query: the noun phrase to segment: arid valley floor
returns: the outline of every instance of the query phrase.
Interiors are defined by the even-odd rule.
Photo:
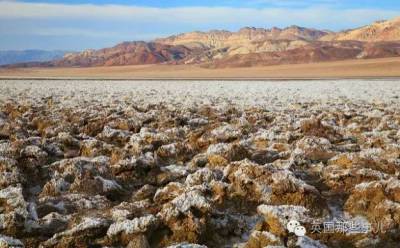
[[[330,62],[311,63],[301,64],[292,64],[265,66],[218,68],[213,69],[209,68],[204,68],[197,65],[165,65],[161,64],[145,65],[121,66],[93,67],[85,67],[45,68],[16,68],[12,69],[0,68],[0,78],[64,78],[87,79],[193,79],[201,79],[205,80],[220,79],[275,79],[296,79],[301,78],[305,79],[338,78],[381,78],[400,77],[400,57],[395,57],[391,58],[369,59],[346,60]]]
[[[0,247],[125,247],[136,248],[159,247],[192,248],[217,247],[269,248],[286,247],[318,248],[327,247],[397,247],[400,240],[400,81],[395,79],[379,80],[348,80],[278,81],[192,81],[0,80]],[[287,223],[297,220],[307,231],[304,237],[287,231]]]

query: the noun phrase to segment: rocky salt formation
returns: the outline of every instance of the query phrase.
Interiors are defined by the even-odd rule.
[[[171,247],[179,248],[228,247],[260,248],[265,247],[396,247],[399,241],[400,211],[400,145],[400,103],[396,94],[400,89],[397,82],[254,82],[250,83],[190,82],[169,82],[168,86],[158,82],[96,82],[23,81],[0,81],[0,247]],[[316,224],[338,220],[355,221],[374,228],[366,232],[341,233],[337,232],[316,233],[312,231]],[[306,230],[305,236],[298,237],[287,229],[287,223],[297,220]]]

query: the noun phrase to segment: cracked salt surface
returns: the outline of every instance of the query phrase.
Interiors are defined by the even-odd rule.
[[[400,80],[246,81],[109,81],[49,80],[0,80],[0,202],[0,244],[30,247],[243,247],[249,248],[276,247],[334,247],[351,245],[355,247],[392,246],[398,243],[394,234],[400,224],[400,117]],[[354,220],[366,225],[380,219],[384,231],[376,236],[366,233],[308,235],[300,238],[287,234],[285,223],[295,217],[309,231],[313,221]]]

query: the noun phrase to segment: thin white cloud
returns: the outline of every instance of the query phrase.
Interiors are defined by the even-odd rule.
[[[160,8],[142,7],[115,5],[100,5],[82,4],[76,5],[56,4],[13,2],[0,2],[0,19],[60,19],[83,20],[108,20],[111,22],[120,20],[130,21],[140,23],[158,23],[161,25],[165,24],[184,23],[195,24],[214,23],[217,27],[219,24],[236,23],[247,23],[256,26],[264,26],[270,24],[276,25],[281,23],[284,25],[290,22],[294,24],[302,23],[320,27],[320,24],[335,24],[339,26],[351,26],[363,24],[369,22],[373,19],[380,19],[393,17],[400,14],[396,11],[373,9],[336,9],[322,6],[299,9],[283,8],[267,8],[263,9],[243,8],[217,7],[192,7]],[[325,2],[331,0],[321,0]]]
[[[116,36],[120,34],[118,32],[106,31],[97,31],[88,29],[74,28],[67,28],[51,27],[45,28],[39,27],[39,28],[28,30],[26,30],[25,34],[28,35],[52,36],[72,36],[76,35],[102,38],[110,36]],[[10,30],[9,34],[19,34],[21,33],[16,30]]]
[[[109,31],[95,30],[79,28],[66,28],[50,27],[48,28],[38,28],[34,30],[27,30],[23,33],[26,35],[52,36],[77,36],[84,37],[101,38],[105,38],[109,37],[118,38],[122,41],[122,40],[131,38],[133,37],[118,31]],[[160,34],[154,34],[148,33],[146,34],[141,34],[135,35],[135,39],[144,40],[148,40],[158,38]],[[21,34],[19,31],[11,31],[7,34],[12,34],[16,35]]]
[[[299,0],[249,0],[249,3],[256,4],[266,4],[274,6],[289,7],[309,6],[326,5],[335,5],[343,1],[339,0],[309,0],[305,1]]]

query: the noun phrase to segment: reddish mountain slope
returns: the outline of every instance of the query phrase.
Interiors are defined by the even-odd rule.
[[[79,53],[68,54],[62,59],[54,62],[54,66],[104,66],[127,65],[154,64],[180,60],[192,54],[194,51],[184,46],[174,46],[150,42],[151,43],[141,42],[125,42],[116,46],[99,50],[90,50]]]
[[[352,59],[378,58],[400,56],[400,18],[389,21],[377,22],[367,26],[343,32],[335,33],[293,26],[284,29],[274,28],[270,29],[254,28],[244,28],[236,32],[214,30],[209,32],[192,32],[155,40],[151,42],[124,42],[113,47],[97,50],[89,50],[79,53],[66,54],[62,59],[41,63],[27,63],[14,65],[10,67],[30,67],[34,66],[51,67],[81,67],[126,65],[159,64],[163,63],[174,64],[196,64],[209,67],[228,67],[303,63]]]

